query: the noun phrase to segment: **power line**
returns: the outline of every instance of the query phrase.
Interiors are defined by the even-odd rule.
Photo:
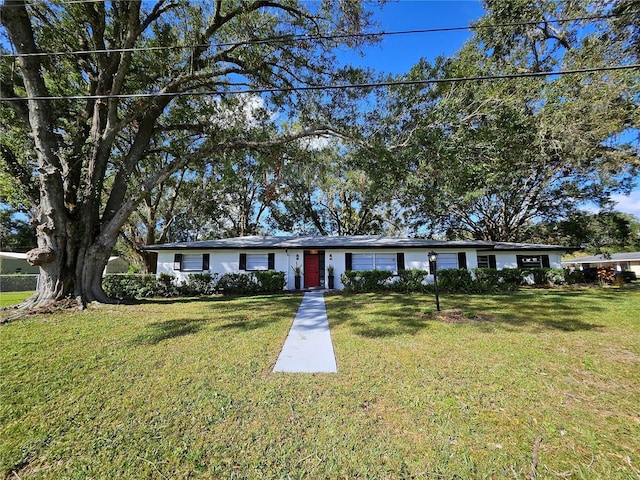
[[[291,43],[312,40],[326,40],[349,39],[419,34],[452,32],[457,31],[491,29],[507,27],[537,25],[543,23],[568,23],[581,21],[609,19],[631,14],[628,12],[624,14],[611,14],[595,16],[587,16],[563,19],[511,22],[486,25],[475,25],[394,31],[388,31],[352,34],[318,35],[292,35],[242,41],[218,43],[214,44],[208,43],[188,45],[103,49],[48,52],[38,52],[18,54],[7,54],[3,56],[15,58],[26,57],[39,57],[94,54],[99,53],[117,53],[145,51],[177,50],[199,48],[224,48],[251,45],[257,45],[275,43]],[[81,4],[87,0],[79,0]]]
[[[484,76],[460,77],[433,79],[395,81],[354,84],[306,86],[271,88],[262,88],[226,91],[210,91],[165,93],[161,92],[153,93],[122,94],[114,95],[87,95],[65,96],[27,97],[0,97],[0,101],[23,101],[27,100],[40,101],[65,100],[89,100],[168,97],[236,95],[247,94],[286,93],[304,91],[313,91],[359,89],[373,89],[394,86],[410,86],[446,83],[456,83],[504,79],[533,78],[600,72],[625,70],[640,69],[640,64],[630,64],[613,66],[553,71],[547,72],[534,72],[510,74],[500,74]]]

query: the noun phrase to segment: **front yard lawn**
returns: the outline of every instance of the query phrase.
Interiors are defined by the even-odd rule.
[[[637,478],[640,473],[640,289],[596,289],[579,290],[529,290],[506,296],[443,295],[444,316],[435,316],[432,295],[329,295],[326,300],[339,374],[275,374],[271,372],[301,299],[297,296],[163,300],[30,317],[0,327],[0,477],[17,478],[459,478]]]
[[[0,308],[2,308],[19,304],[35,293],[32,291],[20,291],[18,292],[0,292]]]

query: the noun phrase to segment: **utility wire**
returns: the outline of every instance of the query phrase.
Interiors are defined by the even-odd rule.
[[[256,45],[276,43],[290,43],[314,40],[325,40],[348,39],[420,34],[450,32],[457,31],[491,29],[508,27],[537,25],[543,23],[567,23],[592,20],[601,20],[619,17],[630,13],[616,15],[612,14],[595,16],[588,16],[563,19],[513,22],[485,25],[475,25],[394,31],[388,31],[353,34],[315,35],[290,35],[243,41],[218,43],[214,44],[208,43],[188,45],[104,49],[49,52],[38,52],[18,54],[7,54],[3,56],[16,58],[23,57],[31,57],[77,55],[82,55],[100,53],[119,53],[128,52],[174,50],[200,48],[224,48],[251,45]]]
[[[605,67],[575,69],[544,72],[534,72],[511,74],[500,74],[484,76],[458,77],[435,79],[412,80],[369,83],[313,86],[282,87],[276,88],[261,88],[225,91],[194,91],[170,93],[166,92],[108,95],[47,96],[41,97],[0,97],[0,101],[23,101],[28,100],[39,101],[62,100],[90,100],[113,99],[170,97],[201,96],[219,96],[249,94],[284,93],[306,91],[313,91],[359,89],[373,89],[394,86],[408,86],[447,83],[456,83],[502,79],[535,78],[576,74],[625,70],[640,69],[640,64],[630,64]]]

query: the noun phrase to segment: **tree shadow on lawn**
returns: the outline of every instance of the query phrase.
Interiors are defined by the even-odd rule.
[[[262,303],[266,300],[280,299],[288,301],[301,302],[302,298],[302,294],[288,294],[284,292],[281,294],[248,295],[218,295],[195,297],[175,297],[157,298],[127,299],[121,300],[120,303],[125,305],[164,304],[181,304],[204,303],[224,303],[232,301],[240,300],[244,303],[250,304],[253,303]]]
[[[616,294],[609,291],[591,291],[587,296],[584,291],[555,289],[539,290],[526,290],[514,293],[497,296],[489,296],[477,295],[468,296],[456,295],[451,297],[451,301],[457,306],[471,312],[483,314],[489,314],[493,317],[493,321],[479,323],[480,328],[487,330],[502,328],[532,327],[539,330],[551,329],[568,332],[598,330],[605,327],[600,323],[593,323],[594,314],[603,314],[607,311],[606,304],[616,300]]]
[[[603,329],[606,325],[593,322],[594,314],[607,312],[607,302],[615,302],[623,292],[610,290],[590,291],[588,295],[579,290],[534,290],[498,295],[441,294],[441,305],[443,310],[460,309],[468,319],[458,323],[471,324],[485,332],[503,329],[532,328],[538,330],[556,330],[564,332],[590,331]],[[372,338],[410,334],[414,335],[440,321],[448,321],[435,315],[435,299],[433,295],[422,295],[378,294],[366,295],[341,296],[328,311],[331,326],[345,325],[359,335]],[[374,307],[370,315],[365,312],[370,307]]]
[[[215,327],[215,330],[222,331],[226,330],[249,331],[259,329],[280,321],[281,318],[272,317],[264,318],[249,318],[249,316],[238,316],[235,321],[227,322]]]
[[[356,334],[364,337],[373,338],[407,335],[416,335],[422,330],[429,327],[428,317],[414,313],[425,306],[425,297],[419,295],[377,294],[373,297],[365,294],[361,295],[339,295],[336,306],[328,309],[329,324],[331,328],[343,325],[354,330]],[[373,305],[375,309],[370,315],[362,311]]]
[[[198,333],[208,321],[203,319],[173,319],[171,320],[162,321],[152,323],[145,326],[145,331],[143,332],[133,340],[133,343],[141,345],[155,345],[161,342],[175,338]]]
[[[351,322],[350,327],[355,328],[357,334],[364,337],[373,338],[387,337],[405,335],[415,335],[425,328],[429,327],[429,323],[427,319],[411,318],[412,319],[402,318],[391,318],[387,317],[386,319],[378,320],[369,323],[363,322]]]
[[[178,297],[156,298],[130,299],[122,300],[121,303],[127,305],[143,305],[148,304],[152,305],[157,304],[169,304],[167,305],[176,304],[209,303],[215,302],[216,303],[229,301],[242,297],[220,296],[204,296],[200,297]]]
[[[206,325],[214,325],[214,330],[221,331],[226,330],[249,331],[264,327],[280,321],[285,317],[292,320],[291,310],[300,303],[302,296],[262,295],[264,296],[204,297],[141,300],[138,304],[188,304],[196,302],[201,303],[202,307],[212,311],[211,317],[206,319],[190,319],[186,318],[161,321],[146,325],[146,331],[140,334],[133,342],[140,344],[156,344],[169,339],[196,333]],[[234,300],[238,300],[237,305],[230,302]],[[282,306],[282,311],[277,307]]]
[[[226,318],[214,328],[219,331],[228,330],[249,331],[269,326],[269,325],[280,322],[285,319],[293,323],[298,308],[302,300],[302,295],[286,295],[277,294],[273,295],[267,295],[247,297],[233,297],[241,301],[241,306],[245,308],[246,312],[238,311],[232,318]]]

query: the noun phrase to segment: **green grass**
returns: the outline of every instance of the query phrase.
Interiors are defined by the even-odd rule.
[[[339,374],[271,374],[301,297],[296,296],[160,301],[30,317],[0,327],[0,474],[12,478],[419,478],[524,478],[534,469],[538,478],[637,478],[640,467],[640,289],[547,290],[524,291],[511,296],[442,296],[443,309],[460,308],[465,323],[446,323],[433,316],[433,297],[417,295],[339,295],[326,297]]]
[[[26,291],[24,292],[0,292],[0,308],[16,305],[20,303],[35,293],[32,291]]]

